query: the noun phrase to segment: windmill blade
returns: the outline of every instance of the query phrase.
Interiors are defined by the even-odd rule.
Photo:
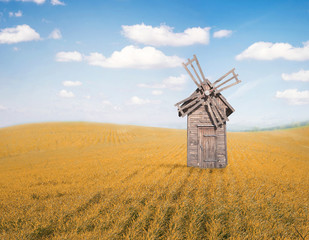
[[[207,83],[211,88],[212,86],[211,82],[207,79],[205,77],[202,70],[198,60],[196,56],[197,55],[193,55],[195,62],[196,60],[196,65],[197,65],[202,77],[203,81],[207,82]]]
[[[194,82],[197,86],[199,89],[200,85],[199,83],[198,85],[198,83],[190,71],[185,63],[183,63],[183,67],[185,68],[187,72],[190,76]]]
[[[210,100],[211,105],[213,108],[213,110],[216,116],[216,112],[217,114],[217,118],[219,119],[221,124],[222,124],[222,121],[225,121],[225,115],[222,113],[215,100],[211,99]]]
[[[219,93],[226,89],[235,85],[239,84],[241,81],[239,80],[238,82],[234,82],[234,83],[227,86],[217,91],[217,93]]]
[[[183,63],[183,65],[186,70],[196,85],[200,88],[200,85],[202,88],[202,84],[205,83],[209,84],[210,87],[212,87],[212,85],[209,81],[209,80],[205,78],[205,77],[198,61],[196,55],[195,56],[194,54],[192,59],[188,59],[187,63]],[[191,66],[192,69],[195,75],[195,76],[192,74],[188,67],[189,66]],[[197,66],[199,70],[199,74],[198,72],[193,64],[194,63],[194,61]],[[198,84],[199,81],[199,86]]]
[[[217,121],[214,115],[213,111],[210,106],[209,100],[208,100],[204,103],[208,106],[207,107],[212,119],[215,126],[218,127]]]
[[[201,79],[199,75],[195,69],[191,61],[190,65],[198,79],[201,85],[203,81]]]
[[[235,68],[231,70],[223,76],[214,82],[214,86],[213,91],[217,94],[228,88],[237,84],[241,82],[238,78],[237,79],[238,74],[235,74],[234,69],[235,71]],[[234,75],[227,80],[223,82],[218,85],[215,84],[217,84],[230,74],[232,73]],[[220,87],[226,84],[232,80],[235,79],[235,82],[231,84],[221,88],[222,89],[219,89]]]
[[[219,125],[222,125],[223,123],[221,118],[218,112],[216,107],[212,104],[210,104],[210,106],[215,116],[217,123],[219,123]]]
[[[210,99],[210,100],[212,104],[213,105],[215,106],[223,121],[229,121],[228,117],[227,117],[225,112],[222,112],[216,101],[217,100]]]
[[[195,91],[192,95],[187,98],[184,99],[174,105],[175,106],[177,106],[191,99],[193,100],[194,99],[198,97],[197,93]]]
[[[217,84],[219,82],[231,73],[236,69],[234,68],[228,72],[217,80],[213,83],[213,85]]]
[[[190,102],[190,103],[179,107],[180,110],[185,110],[183,109],[189,108],[194,105],[201,100],[199,99],[201,98],[197,98],[193,100]]]
[[[204,102],[201,98],[200,101],[195,102],[195,104],[188,109],[184,114],[184,115],[181,116],[183,117],[189,114],[198,107],[204,104],[202,103]],[[186,108],[185,106],[184,110]]]

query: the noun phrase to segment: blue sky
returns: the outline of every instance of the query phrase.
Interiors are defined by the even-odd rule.
[[[309,120],[309,1],[160,1],[109,0],[103,1],[59,0],[0,0],[0,127],[33,122],[58,121],[90,121],[163,127],[186,128],[186,119],[178,117],[177,110],[174,104],[190,95],[197,88],[180,64],[196,54],[206,77],[213,81],[235,67],[242,83],[221,92],[236,110],[229,118],[228,129],[233,130],[249,129],[255,127],[267,127]]]

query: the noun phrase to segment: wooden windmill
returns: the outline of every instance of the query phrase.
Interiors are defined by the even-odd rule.
[[[182,117],[187,116],[187,166],[196,166],[202,168],[224,168],[227,164],[226,130],[226,121],[228,121],[228,116],[235,111],[233,108],[221,94],[222,91],[241,82],[237,77],[238,75],[234,73],[235,68],[231,70],[214,82],[212,83],[205,77],[198,61],[195,55],[193,55],[193,59],[188,59],[187,63],[182,64],[198,88],[187,98],[175,104],[178,108],[178,114]],[[189,70],[188,66],[192,67]]]

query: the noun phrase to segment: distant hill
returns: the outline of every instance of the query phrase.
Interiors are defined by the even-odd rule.
[[[251,129],[247,130],[244,130],[244,132],[261,131],[269,131],[274,130],[287,129],[300,127],[309,126],[309,121],[302,121],[304,122],[299,122],[293,123],[277,126],[269,127],[265,128],[255,127]]]

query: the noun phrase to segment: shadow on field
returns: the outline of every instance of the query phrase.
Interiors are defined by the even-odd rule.
[[[157,165],[160,167],[165,168],[172,168],[174,169],[179,168],[187,168],[187,166],[186,165],[178,164],[159,164],[161,165]]]

